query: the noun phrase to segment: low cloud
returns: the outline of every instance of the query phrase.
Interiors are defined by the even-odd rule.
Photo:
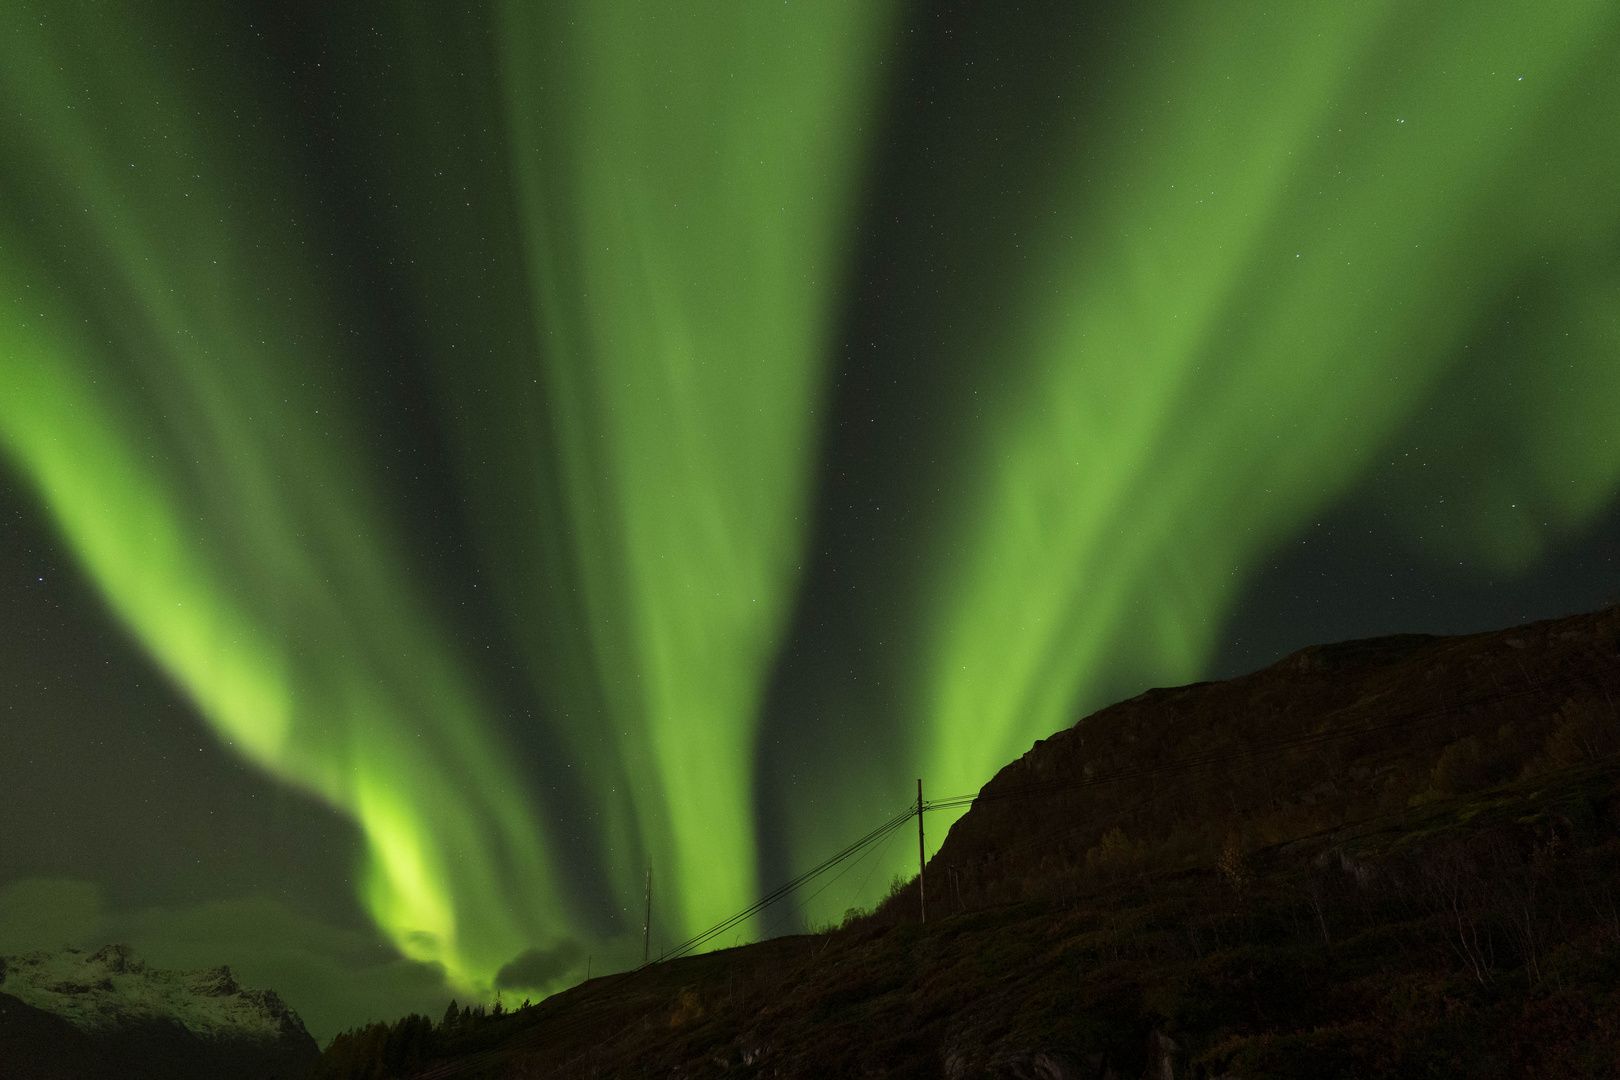
[[[105,921],[102,886],[93,882],[59,878],[31,878],[10,883],[0,888],[0,956],[40,951],[52,951],[67,947],[82,947],[94,937]]]
[[[581,945],[573,939],[567,939],[548,949],[532,948],[502,967],[495,978],[495,986],[500,989],[529,989],[543,991],[550,989],[552,984],[577,966],[585,954]]]

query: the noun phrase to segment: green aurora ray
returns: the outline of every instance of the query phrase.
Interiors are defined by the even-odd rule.
[[[243,85],[219,100],[180,79],[181,59],[135,52],[145,17],[94,29],[54,10],[36,25],[14,13],[8,90],[27,106],[7,143],[27,147],[10,236],[52,236],[74,253],[67,271],[40,270],[51,255],[8,244],[4,265],[14,304],[3,415],[6,441],[114,608],[226,738],[268,768],[356,815],[371,845],[366,906],[409,957],[443,963],[455,984],[476,990],[525,948],[554,949],[579,914],[559,898],[544,838],[477,688],[412,584],[385,511],[367,497],[381,483],[341,387],[342,327],[359,319],[322,301],[319,270],[300,259],[298,192],[271,187],[279,173],[241,147]],[[491,430],[487,412],[460,424],[462,460],[501,460],[505,485],[468,485],[489,530],[514,529],[518,541],[484,552],[498,581],[567,568],[577,572],[584,642],[525,630],[537,686],[605,804],[615,886],[627,902],[639,883],[642,852],[676,885],[660,906],[666,926],[681,935],[744,906],[756,891],[750,805],[753,713],[795,582],[841,234],[856,176],[863,104],[885,33],[884,4],[644,18],[634,5],[510,6],[500,17],[511,174],[477,181],[511,185],[523,210],[540,364],[526,367],[439,335],[438,375],[453,429],[458,391],[479,374],[497,383],[508,423]],[[513,503],[509,477],[525,475],[569,517],[528,529],[531,506]],[[575,51],[585,56],[560,103],[543,83]],[[555,460],[542,459],[527,440],[534,425],[550,425]],[[444,103],[425,85],[414,116],[430,126]],[[507,395],[543,382],[546,404]],[[512,623],[534,625],[547,611],[517,610]],[[390,27],[409,42],[429,28]]]
[[[6,156],[0,433],[109,603],[228,742],[281,777],[351,812],[369,841],[361,888],[365,905],[408,957],[442,964],[454,985],[479,987],[527,942],[552,943],[561,933],[557,885],[525,789],[484,720],[487,704],[429,616],[373,490],[379,486],[340,371],[343,314],[326,299],[340,292],[312,266],[299,196],[276,183],[275,125],[253,111],[248,84],[219,100],[188,84],[182,49],[144,46],[166,21],[153,11],[125,21],[63,5],[38,20],[13,7],[2,32]]]
[[[1025,196],[1034,231],[1011,304],[941,348],[977,364],[981,403],[948,433],[949,510],[919,537],[923,583],[893,620],[914,644],[901,684],[906,750],[886,765],[894,792],[919,773],[940,793],[966,792],[1130,672],[1157,682],[1197,677],[1219,622],[1257,560],[1354,487],[1472,359],[1492,310],[1526,290],[1547,298],[1504,357],[1514,390],[1456,406],[1428,446],[1456,480],[1453,515],[1437,520],[1421,476],[1390,498],[1419,543],[1521,569],[1540,554],[1532,518],[1572,532],[1610,502],[1620,475],[1620,208],[1616,207],[1619,15],[1597,1],[1529,11],[1506,3],[1419,12],[1391,3],[1305,5],[1281,21],[1244,2],[1176,4],[1126,25],[1092,111],[1083,92],[1047,179]],[[782,641],[809,536],[818,422],[891,17],[885,4],[684,5],[676,15],[629,3],[506,4],[442,25],[382,7],[335,16],[330,38],[360,60],[329,78],[364,97],[368,34],[396,47],[344,175],[383,187],[401,208],[375,216],[402,305],[432,314],[412,327],[500,620],[578,785],[598,812],[594,848],[613,908],[633,907],[648,863],[666,883],[658,920],[676,936],[723,918],[757,894],[753,761],[764,684]],[[153,6],[84,12],[68,4],[11,7],[0,20],[0,448],[32,486],[111,607],[220,734],[254,762],[353,815],[368,842],[361,898],[398,947],[476,993],[519,953],[624,934],[573,894],[566,845],[519,766],[488,673],[427,589],[353,358],[380,351],[374,321],[330,257],[342,224],[308,192],[299,123],[254,81],[262,72],[215,47],[236,32]],[[834,759],[819,764],[839,812],[790,808],[787,843],[799,863],[867,828],[880,795],[845,787]],[[1501,467],[1468,472],[1474,449]]]
[[[1258,563],[1397,455],[1411,462],[1378,495],[1414,548],[1509,576],[1531,567],[1547,545],[1582,528],[1614,498],[1620,467],[1620,205],[1617,201],[1620,27],[1613,7],[1589,2],[1531,15],[1511,5],[1432,10],[1377,4],[1307,4],[1280,20],[1261,4],[1182,4],[1134,17],[1097,70],[1079,70],[1050,102],[1070,114],[1050,142],[1050,179],[1029,175],[1019,226],[1006,239],[1009,305],[963,318],[955,294],[933,309],[939,364],[973,371],[940,413],[935,483],[950,496],[883,510],[920,519],[893,544],[889,577],[907,581],[881,600],[868,639],[886,639],[893,660],[867,677],[902,689],[828,707],[853,713],[804,785],[817,796],[785,804],[793,864],[810,865],[896,805],[918,775],[935,795],[971,793],[1009,761],[1126,688],[1192,682],[1211,662],[1222,619]],[[862,724],[894,723],[897,709],[904,744],[879,767],[854,768],[842,746]],[[810,904],[811,923],[836,919],[851,897],[833,894]],[[902,845],[873,879],[916,872]],[[929,850],[938,850],[951,818],[929,819]]]
[[[719,922],[757,897],[752,809],[754,730],[765,680],[793,596],[805,537],[818,405],[875,62],[887,38],[885,4],[846,0],[813,5],[709,6],[702,17],[630,4],[573,4],[567,31],[555,10],[508,4],[502,21],[509,139],[526,230],[524,240],[585,609],[609,723],[623,735],[641,833],[680,884],[669,920],[687,933]]]
[[[1515,444],[1513,473],[1478,472],[1451,494],[1470,509],[1454,540],[1507,571],[1524,568],[1539,552],[1529,518],[1574,529],[1609,502],[1620,468],[1612,418],[1620,407],[1620,208],[1616,204],[1616,9],[1596,2],[1531,15],[1508,3],[1473,8],[1467,18],[1376,3],[1308,6],[1278,20],[1260,5],[1185,5],[1173,20],[1142,29],[1143,52],[1119,56],[1131,105],[1108,119],[1051,197],[1048,239],[1038,240],[1023,304],[984,348],[1019,373],[998,391],[962,473],[963,495],[920,627],[929,644],[919,676],[916,757],[941,791],[971,791],[1033,741],[1073,722],[1076,702],[1116,664],[1133,663],[1171,684],[1197,679],[1210,659],[1219,625],[1249,567],[1351,490],[1472,345],[1470,335],[1533,274],[1553,278],[1563,299],[1520,347],[1527,393],[1495,438]]]

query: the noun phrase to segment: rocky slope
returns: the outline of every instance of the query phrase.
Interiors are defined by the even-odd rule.
[[[0,1078],[42,1080],[57,1078],[242,1078],[246,1080],[292,1080],[305,1074],[319,1049],[299,1018],[271,991],[242,988],[225,967],[193,972],[162,971],[148,967],[126,946],[110,945],[91,953],[74,950],[0,958]]]
[[[323,1056],[318,1075],[335,1080],[383,1077],[911,1077],[947,1080],[1096,1080],[1130,1078],[1620,1076],[1620,692],[1620,611],[1614,610],[1489,634],[1444,638],[1410,636],[1311,648],[1243,679],[1149,692],[1085,718],[1002,770],[953,829],[927,870],[929,922],[920,926],[915,881],[830,934],[785,938],[600,978],[520,1011],[409,1019],[340,1036]]]

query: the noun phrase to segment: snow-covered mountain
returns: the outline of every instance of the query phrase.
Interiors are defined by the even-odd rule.
[[[246,988],[237,983],[226,966],[188,973],[150,968],[125,945],[109,945],[92,953],[72,949],[0,958],[0,1078],[65,1076],[282,1078],[300,1076],[319,1051],[300,1019],[273,991]]]

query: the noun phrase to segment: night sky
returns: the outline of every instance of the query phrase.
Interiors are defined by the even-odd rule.
[[[904,807],[920,775],[930,796],[971,792],[1035,740],[1141,688],[1245,673],[1307,644],[1394,632],[1482,630],[1620,602],[1620,11],[1606,3],[1299,4],[1283,19],[1261,3],[1081,4],[581,1],[402,10],[384,4],[10,4],[0,20],[0,953],[125,940],[162,967],[232,966],[246,983],[278,990],[316,1033],[469,999],[536,996],[639,960],[644,873],[654,872],[654,951],[718,921]],[[815,926],[880,896],[909,857],[899,843],[832,885],[751,923],[742,938]]]

